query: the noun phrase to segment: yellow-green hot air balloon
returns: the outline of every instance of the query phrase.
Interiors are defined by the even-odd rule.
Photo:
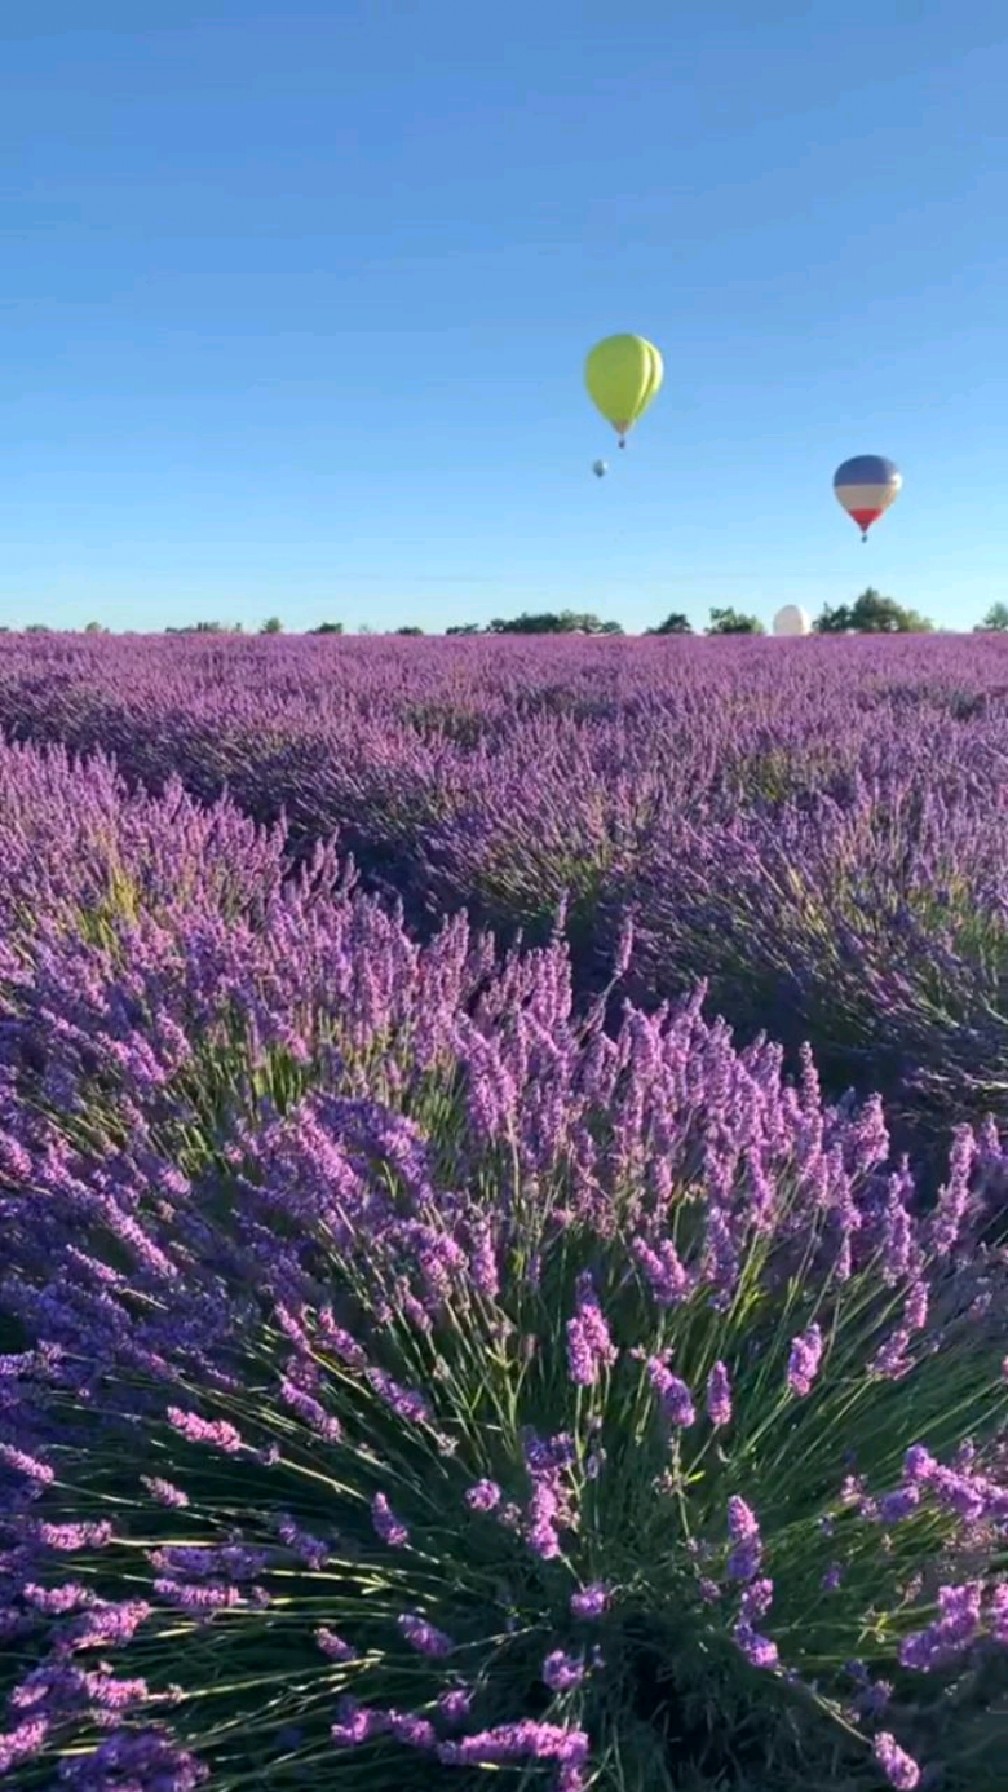
[[[597,343],[588,355],[585,365],[585,383],[590,397],[601,414],[617,430],[620,448],[624,447],[626,434],[645,412],[660,389],[664,377],[661,352],[651,343],[638,335],[620,334],[608,337]]]

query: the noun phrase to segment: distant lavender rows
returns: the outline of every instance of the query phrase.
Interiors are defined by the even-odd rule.
[[[705,974],[715,1004],[747,1034],[763,1027],[792,1047],[809,1036],[827,1081],[883,1087],[893,1107],[944,1129],[951,1117],[1008,1116],[1000,1069],[1005,1053],[1008,645],[987,638],[800,642],[426,641],[110,639],[5,637],[0,675],[0,727],[20,739],[63,740],[72,751],[108,750],[127,778],[160,790],[173,773],[204,800],[226,789],[259,822],[288,818],[295,851],[335,832],[371,887],[397,893],[414,925],[465,905],[475,921],[543,938],[563,897],[578,984],[596,987],[611,961],[625,913],[636,917],[631,992],[641,1000],[676,995]]]

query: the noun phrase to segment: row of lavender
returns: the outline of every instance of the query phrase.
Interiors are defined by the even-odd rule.
[[[337,833],[370,886],[398,894],[414,927],[465,906],[475,924],[543,940],[563,895],[577,986],[597,988],[629,910],[637,920],[631,991],[640,1001],[680,995],[698,974],[709,978],[712,1004],[748,1033],[763,1025],[791,1049],[811,1038],[828,1087],[884,1088],[894,1123],[930,1127],[943,1142],[955,1117],[1008,1116],[1005,1013],[1008,721],[1008,646],[995,638],[797,642],[244,641],[8,637],[0,670],[0,727],[22,738],[66,740],[73,750],[108,749],[128,776],[158,789],[172,772],[205,800],[227,786],[245,812],[266,823],[286,814],[297,846]]]
[[[882,1104],[828,1106],[808,1055],[792,1088],[775,1045],[736,1046],[695,997],[668,1014],[627,1007],[615,1036],[602,1023],[610,991],[579,1012],[562,943],[504,959],[457,918],[419,945],[384,907],[351,888],[329,848],[288,878],[283,834],[262,835],[229,804],[202,812],[174,785],[161,801],[125,792],[106,767],[0,749],[0,1618],[7,1697],[0,1766],[18,1786],[114,1792],[343,1783],[379,1791],[491,1784],[582,1790],[919,1786],[943,1770],[947,1792],[995,1792],[1008,1739],[1008,1466],[1005,1455],[1008,1266],[990,1238],[1008,1171],[996,1130],[959,1128],[938,1206],[919,1214],[909,1171],[891,1168]]]

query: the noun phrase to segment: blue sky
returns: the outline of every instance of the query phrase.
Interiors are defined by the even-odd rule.
[[[875,0],[688,0],[532,0],[263,6],[258,0],[41,0],[0,24],[0,405],[0,622],[154,628],[207,616],[253,625],[275,613],[293,630],[333,617],[348,626],[444,625],[560,605],[593,609],[635,630],[678,608],[702,623],[711,603],[733,603],[769,618],[780,601],[843,602],[871,582],[950,627],[970,627],[992,600],[1008,598],[1008,104],[1008,15],[1001,0]],[[664,350],[665,388],[621,455],[582,391],[582,357],[597,337],[639,330]],[[904,493],[864,546],[830,493],[834,465],[859,451],[889,454],[904,471]],[[600,452],[612,469],[602,482],[589,469]]]

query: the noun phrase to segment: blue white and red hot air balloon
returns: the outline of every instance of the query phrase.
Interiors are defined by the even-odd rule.
[[[861,530],[863,542],[867,539],[868,530],[894,502],[902,487],[902,476],[894,464],[886,458],[878,455],[860,455],[845,461],[836,471],[833,482],[834,493],[839,503]]]

